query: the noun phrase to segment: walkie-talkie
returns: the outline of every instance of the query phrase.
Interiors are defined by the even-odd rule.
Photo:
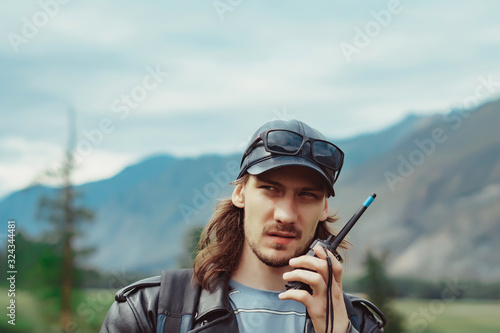
[[[313,249],[318,244],[319,244],[333,253],[338,260],[340,260],[340,255],[335,251],[345,237],[364,212],[370,205],[374,200],[376,196],[375,193],[368,197],[359,209],[351,218],[336,236],[330,235],[327,240],[316,239],[311,245],[307,255],[313,256],[317,257]],[[299,289],[306,290],[312,294],[312,290],[309,285],[298,281],[291,281],[286,283],[286,289]]]

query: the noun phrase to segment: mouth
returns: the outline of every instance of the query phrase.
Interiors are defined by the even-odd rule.
[[[290,243],[294,240],[296,239],[296,235],[292,233],[280,232],[271,232],[267,234],[268,236],[274,243],[281,244],[285,245]]]
[[[282,232],[277,231],[275,232],[269,232],[268,235],[271,236],[277,237],[290,238],[296,238],[296,235],[292,233]]]

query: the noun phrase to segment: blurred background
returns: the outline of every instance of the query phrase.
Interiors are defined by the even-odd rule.
[[[45,0],[16,2],[11,0],[0,3],[0,241],[2,318],[0,332],[97,332],[119,287],[170,268],[190,267],[200,229],[207,223],[217,200],[229,195],[245,145],[257,127],[272,119],[299,119],[318,129],[346,152],[346,160],[330,205],[340,214],[339,229],[371,193],[377,192],[376,201],[351,232],[344,277],[344,290],[368,296],[388,314],[392,323],[386,332],[498,332],[500,328],[500,205],[500,30],[498,1],[442,1],[438,3],[411,1],[330,2],[217,0],[196,2],[142,2]]]

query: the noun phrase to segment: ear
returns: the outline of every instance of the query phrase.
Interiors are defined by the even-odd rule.
[[[323,209],[321,213],[320,221],[325,221],[327,218],[329,214],[329,205],[328,198],[326,197],[323,199],[325,200],[325,204]]]
[[[238,184],[233,191],[232,196],[232,201],[235,206],[239,208],[244,208],[244,188],[243,184]]]

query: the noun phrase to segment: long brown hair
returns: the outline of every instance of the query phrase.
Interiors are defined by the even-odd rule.
[[[229,279],[232,272],[237,268],[243,247],[244,239],[244,229],[243,224],[244,214],[244,210],[235,206],[232,202],[231,198],[221,199],[217,204],[215,211],[207,225],[202,232],[198,246],[199,251],[194,261],[194,276],[199,284],[205,289],[212,291],[215,287],[215,282],[220,279]],[[314,238],[327,239],[330,234],[336,234],[330,224],[338,220],[336,214],[332,214],[324,221],[319,221]],[[234,185],[245,184],[249,177],[247,173],[246,175],[232,183]],[[345,240],[341,243],[340,248],[345,249],[348,247],[349,243]]]

